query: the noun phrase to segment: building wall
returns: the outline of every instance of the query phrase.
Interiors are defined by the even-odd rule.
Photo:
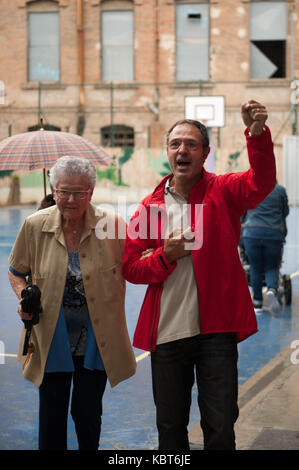
[[[123,175],[129,185],[139,187],[153,185],[160,176],[147,157],[147,151],[159,159],[164,148],[164,135],[174,121],[184,117],[185,96],[198,96],[221,95],[225,97],[225,127],[212,129],[212,139],[216,154],[215,171],[220,172],[247,168],[247,163],[243,132],[244,128],[240,115],[241,104],[251,98],[264,103],[269,111],[268,123],[272,131],[277,159],[278,179],[283,181],[282,144],[283,135],[291,135],[293,131],[290,116],[290,83],[293,63],[293,77],[299,76],[299,42],[298,1],[288,1],[287,73],[285,78],[250,80],[250,55],[249,0],[209,1],[210,15],[209,35],[210,55],[210,67],[209,80],[204,82],[176,82],[176,45],[175,0],[169,0],[83,0],[84,85],[80,100],[78,64],[77,0],[35,1],[18,0],[13,2],[0,2],[0,78],[5,84],[5,103],[0,105],[0,140],[10,133],[14,134],[26,131],[30,126],[37,125],[41,115],[46,123],[60,127],[62,131],[77,132],[78,116],[83,109],[85,119],[84,136],[96,144],[101,144],[100,128],[112,124],[123,124],[133,127],[135,132],[135,150],[131,159],[123,166]],[[106,9],[123,9],[134,8],[134,81],[128,82],[104,83],[101,76],[101,10]],[[29,82],[27,76],[27,16],[29,11],[60,11],[60,81],[56,83],[41,83]],[[294,30],[294,52],[291,57],[290,13],[293,7],[295,15]],[[153,104],[159,111],[158,115],[149,109]],[[240,151],[240,158],[234,159],[230,156]]]

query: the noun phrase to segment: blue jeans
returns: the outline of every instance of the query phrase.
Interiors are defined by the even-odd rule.
[[[243,241],[245,249],[250,265],[250,283],[253,290],[254,299],[262,302],[263,299],[262,290],[264,279],[268,288],[278,289],[279,271],[281,261],[283,242],[279,240],[251,238],[244,237]]]
[[[235,443],[234,424],[238,416],[237,398],[238,394],[238,381],[237,364],[238,354],[236,337],[235,333],[212,333],[178,340],[156,346],[156,350],[151,355],[153,390],[154,401],[156,406],[156,417],[159,436],[159,450],[189,450],[188,427],[194,376],[196,372],[198,392],[198,402],[201,418],[201,425],[204,437],[204,450],[235,450]]]

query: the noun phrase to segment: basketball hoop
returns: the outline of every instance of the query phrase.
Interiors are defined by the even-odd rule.
[[[185,118],[198,120],[208,127],[224,127],[224,96],[190,96],[185,98]]]

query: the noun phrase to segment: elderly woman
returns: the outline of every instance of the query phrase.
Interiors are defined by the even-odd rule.
[[[21,228],[9,258],[9,280],[20,301],[22,291],[26,284],[26,277],[30,276],[32,283],[38,286],[41,292],[42,313],[38,324],[32,327],[29,357],[22,356],[25,328],[22,335],[18,357],[23,364],[23,375],[39,388],[40,407],[39,412],[39,449],[67,449],[67,421],[71,384],[73,383],[71,406],[71,414],[74,421],[80,449],[98,449],[101,429],[102,399],[106,384],[107,376],[112,387],[133,375],[136,370],[136,363],[127,330],[124,308],[125,282],[121,274],[122,255],[124,240],[117,237],[118,232],[125,222],[118,216],[96,208],[90,203],[96,181],[96,169],[87,159],[67,156],[59,159],[50,171],[50,181],[56,205],[39,211],[27,218]],[[104,218],[115,227],[115,237],[96,237],[96,225]],[[21,302],[17,308],[22,320],[29,320],[32,316],[22,311]]]

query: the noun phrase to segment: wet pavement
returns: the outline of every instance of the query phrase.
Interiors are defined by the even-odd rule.
[[[257,317],[259,332],[239,345],[239,354],[240,416],[236,429],[238,448],[265,448],[270,441],[275,444],[284,442],[297,444],[296,429],[296,414],[299,408],[294,387],[299,385],[299,365],[291,364],[290,357],[292,352],[291,343],[299,337],[299,209],[292,206],[288,220],[288,235],[285,247],[282,268],[282,273],[293,274],[292,279],[293,300],[291,306],[283,306],[279,314],[274,316],[266,309]],[[37,449],[38,391],[31,383],[23,379],[20,366],[15,359],[21,325],[16,311],[17,301],[7,279],[7,259],[18,230],[26,216],[35,211],[35,206],[16,208],[0,208],[0,288],[1,310],[0,346],[0,363],[0,450],[26,450]],[[138,361],[137,374],[113,389],[108,385],[104,396],[101,443],[100,448],[104,450],[113,449],[130,449],[134,450],[153,449],[157,448],[157,434],[155,424],[155,413],[152,394],[149,357],[145,357]],[[137,286],[127,283],[126,309],[129,333],[132,338],[146,286]],[[202,447],[199,422],[200,417],[196,401],[196,390],[194,386],[190,422],[190,442],[194,449]],[[77,449],[77,443],[73,423],[69,418],[69,449]],[[135,350],[136,357],[140,358],[144,351]],[[281,400],[290,403],[289,407],[282,404]]]

